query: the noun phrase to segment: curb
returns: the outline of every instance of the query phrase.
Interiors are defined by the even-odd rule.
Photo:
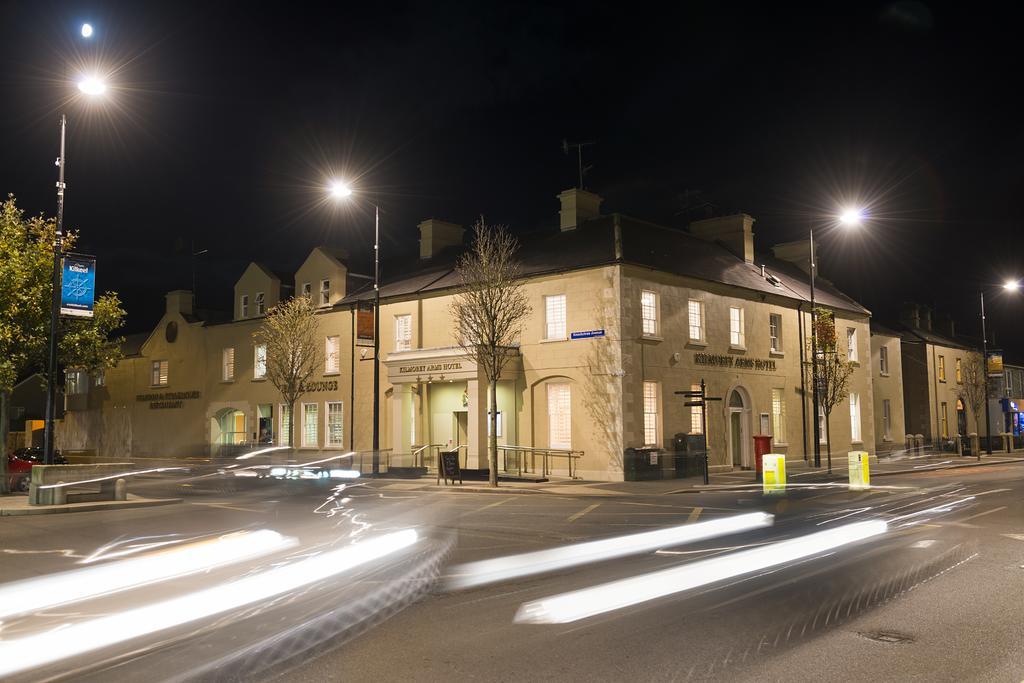
[[[90,503],[75,503],[64,505],[32,506],[13,508],[0,508],[0,516],[21,516],[55,514],[64,514],[82,512],[104,511],[118,509],[153,507],[181,503],[184,499],[176,498],[169,499],[154,499],[127,501],[106,501]]]

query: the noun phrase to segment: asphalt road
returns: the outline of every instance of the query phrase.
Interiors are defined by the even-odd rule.
[[[312,548],[329,547],[368,530],[384,532],[413,527],[423,532],[417,552],[325,584],[289,601],[140,643],[132,655],[106,650],[51,668],[49,675],[84,680],[119,680],[259,678],[282,681],[473,680],[975,680],[1024,680],[1024,628],[1019,616],[1024,597],[1024,466],[1012,465],[942,471],[883,478],[869,493],[814,486],[769,498],[755,492],[615,496],[420,491],[405,483],[384,480],[347,485],[341,494],[314,482],[246,483],[232,492],[215,485],[195,485],[185,503],[169,507],[1,519],[4,581],[73,569],[99,548],[109,553],[161,538],[198,538],[240,529],[274,529]],[[514,623],[523,603],[754,548],[867,519],[889,519],[888,532],[808,560],[792,562],[565,624]],[[724,518],[758,510],[776,516],[772,527],[681,546],[673,546],[467,590],[446,590],[446,579],[463,563]],[[247,670],[238,663],[253,658],[253,643],[269,669]],[[181,489],[154,482],[152,495]],[[197,585],[219,579],[208,575],[189,579]]]

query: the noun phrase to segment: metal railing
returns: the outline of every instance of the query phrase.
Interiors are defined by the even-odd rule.
[[[540,475],[549,476],[552,472],[552,459],[565,457],[569,479],[575,479],[579,478],[573,473],[575,461],[583,456],[585,452],[576,450],[528,447],[512,445],[499,445],[498,450],[502,460],[501,467],[504,472],[517,472],[520,476],[524,473],[537,473],[537,463],[540,462]]]

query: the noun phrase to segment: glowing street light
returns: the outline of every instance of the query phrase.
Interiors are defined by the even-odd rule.
[[[78,80],[77,88],[84,94],[91,96],[95,96],[102,95],[107,89],[106,83],[100,78],[96,76],[84,76]]]
[[[332,197],[338,199],[349,197],[353,194],[352,189],[344,182],[335,180],[330,183],[329,192]]]
[[[1021,282],[1019,281],[1012,280],[1004,283],[1003,288],[1010,291],[1018,291],[1021,287]]]
[[[81,27],[81,33],[82,37],[86,38],[90,38],[93,34],[93,27],[88,23],[84,23]]]
[[[839,218],[841,223],[846,226],[853,227],[860,227],[865,216],[863,210],[858,208],[848,208],[842,212]]]
[[[986,450],[988,455],[992,455],[991,422],[989,399],[989,383],[987,339],[984,288],[979,291],[980,305],[980,313],[982,332],[982,360],[984,371],[985,403],[985,415],[986,427],[985,431],[986,441]],[[1021,284],[1019,280],[1006,280],[1002,286],[1006,290],[1012,292],[1019,291]],[[981,457],[980,447],[977,455],[979,462]]]

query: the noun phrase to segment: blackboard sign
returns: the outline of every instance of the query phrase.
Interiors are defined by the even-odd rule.
[[[450,478],[453,483],[457,477],[462,485],[462,476],[459,458],[459,449],[445,451],[441,451],[440,455],[438,473],[438,479],[444,478],[446,485]]]

